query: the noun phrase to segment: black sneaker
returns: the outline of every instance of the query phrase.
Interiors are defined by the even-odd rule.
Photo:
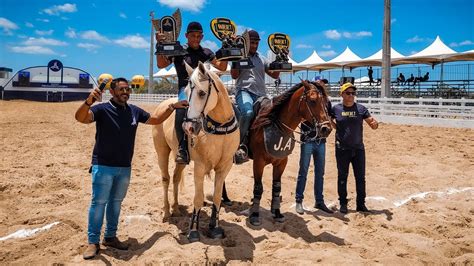
[[[190,160],[189,156],[187,151],[183,150],[178,150],[177,156],[176,157],[175,162],[179,164],[189,164]]]
[[[356,211],[361,212],[365,212],[370,213],[371,211],[364,205],[359,205],[358,207],[357,205]]]
[[[105,237],[102,243],[102,245],[109,247],[115,248],[121,250],[128,250],[128,245],[120,241],[117,237],[113,237],[109,238]]]
[[[315,209],[316,208],[330,214],[334,213],[334,211],[333,211],[327,207],[324,203],[318,203],[315,205]]]
[[[348,212],[347,204],[342,204],[340,205],[340,209],[339,211],[344,214],[347,214]]]
[[[239,165],[249,161],[249,158],[247,154],[244,149],[240,148],[241,149],[238,149],[234,156],[234,160],[235,164]]]

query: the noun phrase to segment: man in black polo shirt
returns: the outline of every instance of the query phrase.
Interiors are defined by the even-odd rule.
[[[371,115],[367,108],[361,104],[355,102],[356,87],[350,83],[344,83],[340,89],[340,94],[342,98],[342,103],[337,104],[332,107],[331,116],[336,123],[336,152],[335,150],[338,173],[338,193],[340,204],[340,213],[348,213],[347,204],[347,181],[349,169],[349,165],[352,164],[353,171],[355,176],[357,197],[356,201],[357,205],[356,210],[362,212],[370,212],[365,205],[366,190],[365,185],[365,169],[366,165],[365,154],[365,150],[363,140],[363,120],[373,129],[377,129],[379,124]]]
[[[129,249],[127,245],[119,241],[116,235],[121,206],[129,185],[131,173],[131,162],[133,157],[135,137],[138,123],[142,123],[154,125],[159,124],[166,120],[176,108],[184,108],[188,105],[186,100],[171,104],[155,117],[135,105],[127,104],[131,90],[127,80],[123,78],[117,78],[110,83],[110,92],[113,97],[110,101],[92,106],[93,102],[101,97],[101,90],[95,88],[77,110],[75,116],[76,120],[85,124],[96,122],[95,144],[92,157],[92,198],[89,211],[88,226],[88,247],[83,255],[84,259],[92,259],[99,251],[100,234],[105,211],[106,215],[106,227],[102,244],[108,246],[123,250]]]
[[[218,61],[215,57],[214,53],[208,48],[203,48],[200,44],[203,38],[203,30],[201,24],[198,22],[190,22],[187,27],[187,31],[185,35],[187,39],[187,54],[183,56],[179,56],[171,58],[161,55],[157,55],[158,68],[164,68],[174,63],[178,78],[178,99],[183,100],[187,99],[187,97],[184,90],[189,81],[189,77],[185,67],[184,61],[193,68],[197,67],[199,62],[211,62],[218,70],[225,71],[227,67],[227,61]],[[187,142],[182,125],[186,112],[183,108],[176,111],[175,128],[179,144],[176,162],[182,164],[188,164],[190,159],[187,149]],[[156,40],[164,40],[164,34],[160,33],[156,33]]]

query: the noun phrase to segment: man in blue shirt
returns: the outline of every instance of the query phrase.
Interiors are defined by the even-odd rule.
[[[367,108],[360,104],[355,102],[356,88],[352,83],[344,83],[340,89],[340,94],[342,98],[342,103],[337,104],[332,107],[331,115],[336,124],[336,158],[338,173],[338,191],[340,206],[340,213],[348,213],[347,204],[347,180],[349,169],[349,165],[352,164],[354,175],[355,176],[357,197],[356,201],[357,205],[356,210],[363,212],[370,212],[365,205],[366,190],[365,187],[365,168],[366,164],[365,157],[365,150],[363,140],[363,120],[374,130],[378,128],[378,123],[370,114]]]
[[[127,80],[123,78],[117,78],[110,83],[110,92],[113,98],[108,102],[91,106],[95,100],[99,99],[102,91],[95,88],[77,110],[75,116],[77,121],[88,124],[96,121],[96,142],[93,150],[91,171],[92,175],[92,198],[89,211],[88,226],[88,247],[83,255],[84,259],[92,259],[98,254],[99,250],[100,233],[105,211],[107,224],[102,244],[108,246],[122,250],[128,249],[127,245],[119,241],[116,234],[122,201],[126,195],[131,175],[131,163],[133,155],[136,131],[139,123],[154,125],[159,124],[166,120],[176,108],[184,108],[188,105],[186,100],[171,104],[162,112],[155,117],[135,105],[127,104],[131,90]]]
[[[233,79],[236,79],[236,100],[241,114],[240,121],[240,132],[241,144],[239,150],[236,152],[235,159],[236,164],[241,164],[249,160],[246,147],[244,145],[250,125],[251,121],[255,115],[253,111],[253,104],[259,97],[266,96],[265,73],[275,79],[278,79],[280,72],[268,70],[268,61],[263,57],[261,57],[257,51],[260,39],[258,32],[252,30],[248,31],[250,39],[249,57],[255,68],[247,69],[231,69],[231,75]]]
[[[213,53],[210,49],[202,47],[200,44],[203,38],[203,30],[201,24],[198,22],[192,22],[188,24],[186,35],[187,41],[186,55],[171,58],[161,55],[157,55],[158,68],[164,68],[174,63],[178,79],[178,99],[183,100],[187,99],[185,88],[189,81],[188,73],[186,70],[184,62],[193,68],[197,67],[199,62],[211,62],[218,70],[225,71],[227,67],[227,61],[218,61]],[[175,130],[178,138],[179,146],[176,159],[176,163],[183,164],[188,164],[190,160],[187,143],[182,125],[187,111],[183,109],[178,109],[176,113],[175,122]],[[163,40],[165,36],[161,33],[156,33],[156,40]]]

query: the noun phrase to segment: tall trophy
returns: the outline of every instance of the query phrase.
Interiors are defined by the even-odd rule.
[[[237,61],[243,57],[241,48],[237,46],[236,39],[234,37],[236,30],[236,26],[234,22],[229,19],[225,18],[215,18],[210,22],[211,30],[218,40],[219,39],[222,43],[222,47],[216,53],[216,58],[219,60]]]
[[[281,33],[272,33],[268,38],[268,44],[273,53],[276,54],[276,58],[274,62],[270,63],[269,68],[270,71],[292,71],[292,64],[288,62],[289,60],[288,55],[289,53],[290,39],[288,35]]]
[[[241,52],[243,56],[243,58],[237,61],[233,61],[232,64],[232,68],[237,69],[250,69],[254,67],[253,63],[252,62],[248,56],[249,52],[250,44],[250,37],[248,31],[246,30],[242,35],[238,35],[235,40],[236,45],[241,48]]]
[[[165,16],[160,19],[152,19],[153,26],[157,32],[163,33],[165,37],[164,41],[158,41],[156,45],[156,50],[155,54],[167,56],[172,57],[185,55],[187,52],[181,45],[179,41],[177,41],[181,28],[182,23],[180,10],[178,8],[172,16]]]

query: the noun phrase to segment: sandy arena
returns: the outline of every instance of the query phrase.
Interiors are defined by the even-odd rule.
[[[186,169],[184,188],[180,196],[181,216],[172,217],[169,222],[162,222],[162,192],[161,178],[151,136],[151,126],[140,125],[137,133],[131,183],[122,207],[118,236],[131,245],[129,252],[102,247],[99,256],[87,264],[202,264],[206,263],[231,264],[406,264],[474,264],[474,130],[382,124],[376,132],[365,126],[364,136],[367,154],[367,206],[375,212],[371,214],[355,213],[355,187],[353,175],[349,175],[349,214],[343,216],[338,212],[330,215],[314,209],[313,170],[309,174],[304,204],[308,210],[303,216],[294,212],[294,197],[299,156],[299,145],[295,148],[282,178],[283,212],[287,219],[285,223],[274,223],[270,213],[271,169],[267,167],[264,174],[264,192],[262,200],[263,226],[251,227],[246,216],[253,190],[252,163],[233,167],[227,179],[227,188],[234,205],[220,209],[221,225],[226,233],[226,239],[212,240],[202,235],[201,242],[189,243],[186,237],[193,198],[192,165]],[[85,263],[82,256],[87,243],[87,216],[91,190],[91,178],[88,172],[94,140],[95,124],[86,125],[75,122],[74,113],[80,103],[45,103],[22,101],[0,101],[0,264],[26,264]],[[338,208],[336,183],[337,175],[334,152],[334,133],[331,133],[327,146],[326,169],[324,194],[326,203],[333,208]],[[207,228],[211,208],[206,207],[201,215],[201,232]],[[30,236],[17,238],[10,235],[22,229],[40,229]],[[212,183],[208,179],[206,193],[209,201],[212,191]],[[148,111],[152,111],[155,105],[139,104]]]

